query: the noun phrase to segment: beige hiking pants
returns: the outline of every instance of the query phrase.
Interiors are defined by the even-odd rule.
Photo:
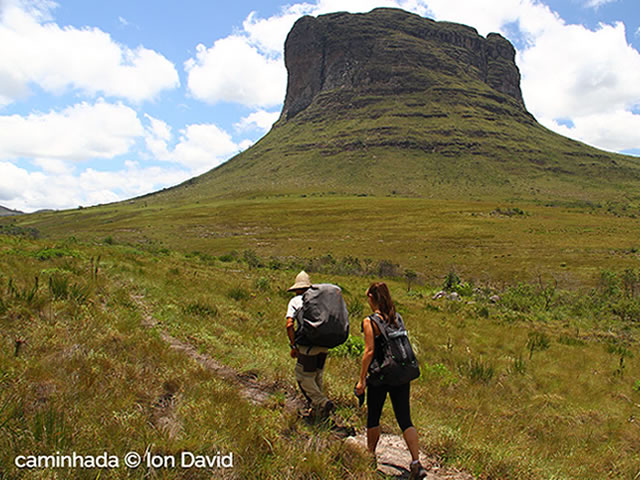
[[[304,396],[309,402],[314,410],[321,408],[327,403],[328,399],[324,394],[322,390],[323,386],[323,379],[324,365],[326,357],[326,353],[311,356],[305,355],[299,355],[295,370],[296,379]]]

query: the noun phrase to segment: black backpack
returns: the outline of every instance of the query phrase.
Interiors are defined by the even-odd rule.
[[[380,342],[376,344],[376,349],[380,344],[382,352],[376,352],[368,370],[369,375],[367,383],[374,386],[386,385],[395,386],[407,383],[419,377],[420,373],[419,366],[409,340],[408,335],[401,316],[397,313],[396,324],[388,324],[380,315],[374,314],[368,318],[378,326],[381,333]]]
[[[349,334],[349,322],[347,306],[342,296],[341,290],[338,286],[330,284],[317,284],[311,286],[303,295],[303,307],[296,312],[297,329],[295,335],[295,343],[302,346],[319,346],[333,348],[345,342]]]

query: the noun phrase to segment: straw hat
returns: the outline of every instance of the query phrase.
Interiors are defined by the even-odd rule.
[[[296,277],[294,285],[289,288],[288,291],[291,291],[299,289],[305,289],[311,287],[310,277],[305,271],[301,271]]]

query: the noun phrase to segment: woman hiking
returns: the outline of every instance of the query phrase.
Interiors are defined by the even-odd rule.
[[[355,389],[356,395],[363,395],[366,387],[368,389],[367,402],[367,442],[368,450],[375,456],[376,447],[381,434],[380,419],[387,392],[391,398],[393,410],[412,458],[409,468],[410,473],[409,480],[422,479],[428,474],[419,461],[419,448],[417,431],[412,423],[410,415],[410,381],[399,385],[390,385],[376,376],[372,369],[373,364],[381,365],[383,351],[387,328],[404,329],[402,318],[396,313],[394,304],[387,286],[383,281],[371,284],[366,293],[373,314],[363,320],[362,328],[364,333],[365,347],[359,379]],[[383,333],[380,328],[385,329]]]

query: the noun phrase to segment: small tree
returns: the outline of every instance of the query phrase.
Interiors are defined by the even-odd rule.
[[[407,291],[409,292],[411,289],[411,285],[417,278],[417,274],[414,270],[406,269],[404,273],[404,275],[407,281]]]

